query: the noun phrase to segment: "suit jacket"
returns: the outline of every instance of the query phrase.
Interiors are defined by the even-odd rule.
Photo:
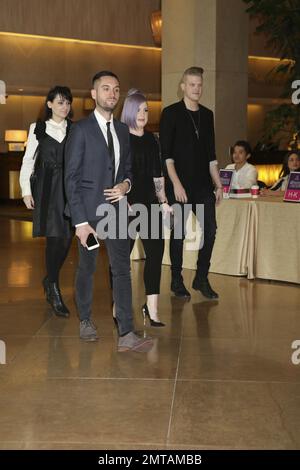
[[[192,194],[195,189],[195,181],[197,181],[197,176],[194,169],[199,167],[196,159],[202,159],[201,166],[203,170],[204,174],[200,175],[205,187],[204,189],[206,193],[212,193],[213,188],[209,171],[209,161],[216,160],[214,128],[214,119],[213,112],[202,105],[199,105],[199,142],[196,142],[195,129],[191,118],[188,114],[184,101],[182,100],[165,108],[162,113],[160,124],[160,137],[162,160],[164,164],[167,158],[173,159],[177,174],[188,195]],[[173,190],[172,184],[166,174],[166,185],[169,195]]]
[[[93,112],[85,119],[79,121],[72,126],[66,145],[65,158],[65,188],[67,200],[66,215],[71,217],[72,224],[76,225],[86,221],[90,222],[99,219],[96,215],[97,207],[103,203],[107,203],[103,191],[111,187],[112,175],[112,168],[111,159],[106,142],[95,116]],[[114,119],[114,126],[120,145],[120,157],[119,166],[115,182],[116,184],[121,182],[125,179],[132,179],[131,170],[131,157],[130,150],[129,131],[126,125]]]

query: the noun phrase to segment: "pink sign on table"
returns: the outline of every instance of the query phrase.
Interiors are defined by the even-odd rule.
[[[293,202],[300,202],[300,172],[291,172],[289,176],[287,187],[284,194],[284,201]]]
[[[223,188],[223,193],[224,197],[229,197],[230,190],[231,188],[232,178],[234,171],[235,170],[225,169],[220,169],[219,172],[220,177]]]

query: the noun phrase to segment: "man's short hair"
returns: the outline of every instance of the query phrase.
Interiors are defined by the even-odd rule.
[[[247,156],[252,154],[252,150],[250,145],[248,141],[243,140],[239,140],[237,141],[236,141],[232,148],[234,152],[234,149],[236,146],[241,147],[245,150]]]
[[[96,81],[97,81],[103,77],[106,76],[114,77],[120,83],[118,76],[116,74],[112,72],[107,70],[103,70],[95,74],[92,80],[93,89],[95,86]]]
[[[193,75],[202,77],[204,72],[204,69],[201,67],[195,66],[191,66],[193,67],[190,67],[184,71],[181,82],[184,82],[185,78],[189,75]]]

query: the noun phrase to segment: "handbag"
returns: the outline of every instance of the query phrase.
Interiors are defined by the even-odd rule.
[[[37,179],[37,174],[39,158],[39,145],[36,150],[33,159],[34,157],[34,165],[30,178],[30,183],[31,193],[33,197],[35,192]]]

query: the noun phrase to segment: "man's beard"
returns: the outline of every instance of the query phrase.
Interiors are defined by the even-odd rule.
[[[106,112],[110,112],[114,111],[114,110],[116,107],[117,106],[117,102],[111,106],[105,105],[107,104],[102,104],[97,101],[97,105]]]

